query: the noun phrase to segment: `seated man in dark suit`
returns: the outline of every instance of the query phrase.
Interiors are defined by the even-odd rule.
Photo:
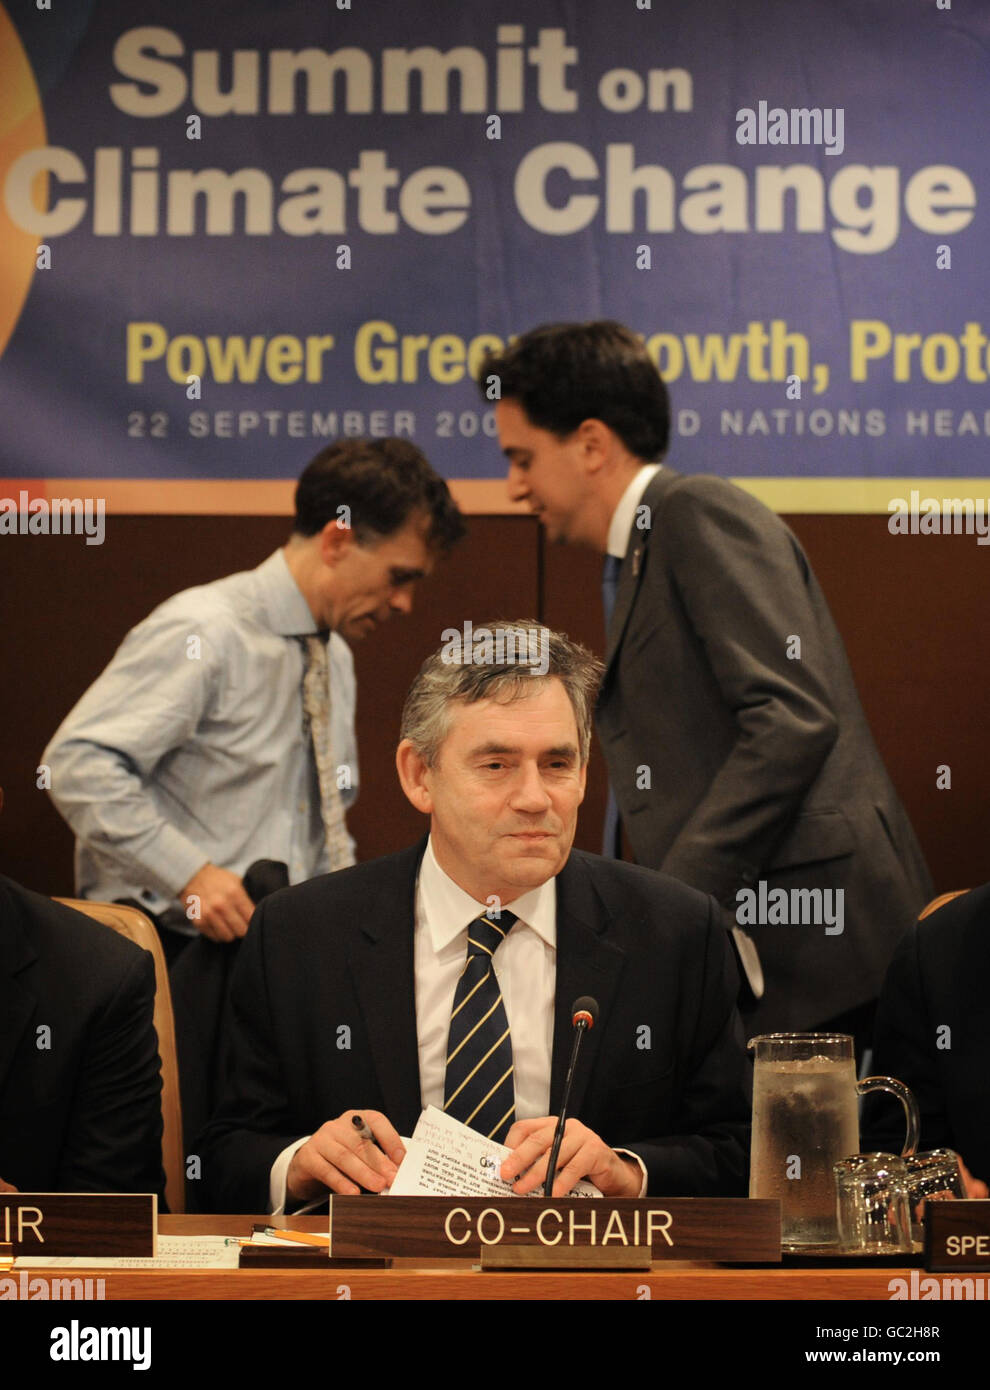
[[[898,1077],[915,1092],[921,1115],[920,1148],[950,1147],[958,1152],[975,1177],[964,1171],[969,1197],[986,1197],[990,1168],[990,1107],[987,1078],[990,1067],[990,884],[955,898],[913,926],[900,945],[887,972],[878,1004],[873,1072]],[[899,1105],[895,1112],[878,1103],[870,1141],[898,1151],[902,1129]]]
[[[458,656],[449,643],[425,662],[406,699],[396,763],[405,795],[431,819],[430,838],[414,848],[276,893],[259,905],[244,943],[232,991],[232,1074],[223,1102],[201,1145],[205,1176],[220,1210],[289,1209],[333,1192],[379,1191],[391,1181],[422,1107],[431,1103],[513,1149],[501,1172],[523,1194],[542,1184],[571,1043],[570,1006],[582,994],[598,998],[601,1016],[582,1050],[554,1187],[556,1197],[586,1176],[609,1196],[744,1194],[748,1143],[748,1066],[734,1003],[738,982],[717,903],[663,874],[571,850],[584,791],[593,696],[601,666],[582,648],[545,629],[529,628],[547,659],[492,662],[472,646]],[[363,1141],[353,1121],[358,1112],[378,1143]]]
[[[0,876],[0,1175],[2,1190],[53,1191],[163,1192],[160,1059],[153,1021],[155,982],[153,956],[100,923]]]

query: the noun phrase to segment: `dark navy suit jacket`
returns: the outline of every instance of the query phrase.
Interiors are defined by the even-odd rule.
[[[152,954],[86,916],[0,877],[0,1176],[22,1191],[60,1191],[163,1192],[160,1059],[153,1019],[155,980]]]
[[[890,965],[878,1004],[873,1072],[899,1078],[915,1092],[921,1114],[920,1150],[946,1146],[958,1151],[974,1176],[990,1181],[990,893],[990,883],[949,902],[909,931]],[[869,1103],[864,1113],[864,1130],[880,1126],[871,1142],[898,1153],[904,1137],[901,1106],[887,1107],[879,1101]],[[884,1112],[885,1123],[873,1117]]]
[[[555,1017],[550,1090],[551,1114],[559,1107],[572,1039],[569,1012],[575,998],[591,994],[600,1004],[600,1021],[584,1040],[569,1111],[612,1145],[632,1150],[645,1160],[651,1194],[745,1195],[749,1136],[749,1065],[735,1008],[738,979],[717,903],[663,874],[573,851],[557,879],[557,956]],[[216,1210],[267,1210],[270,1165],[284,1147],[352,1107],[382,1111],[400,1133],[410,1134],[421,1111],[413,958],[415,885],[425,841],[414,848],[278,892],[259,905],[242,947],[231,995],[232,1073],[221,1106],[199,1145]]]

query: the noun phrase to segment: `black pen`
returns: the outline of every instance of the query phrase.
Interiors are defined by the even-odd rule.
[[[371,1130],[364,1120],[362,1116],[355,1114],[352,1118],[352,1123],[361,1138],[368,1141],[374,1142],[374,1136]]]

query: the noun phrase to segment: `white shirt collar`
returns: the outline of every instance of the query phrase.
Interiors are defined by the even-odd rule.
[[[636,471],[621,498],[613,514],[610,524],[607,541],[607,553],[620,559],[625,559],[636,510],[647,487],[663,465],[657,464],[644,464]]]
[[[420,866],[418,890],[426,926],[436,954],[447,947],[460,932],[464,932],[472,918],[483,915],[488,905],[477,901],[455,883],[439,865],[430,838]],[[538,887],[527,891],[505,906],[536,933],[550,947],[556,947],[556,879],[552,877]]]
[[[317,627],[308,603],[289,567],[284,547],[280,547],[253,571],[257,578],[261,600],[267,612],[268,623],[272,631],[279,635],[292,636],[316,633]]]

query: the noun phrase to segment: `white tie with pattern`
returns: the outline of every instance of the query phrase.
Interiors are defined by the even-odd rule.
[[[305,637],[306,664],[303,682],[303,707],[309,726],[317,770],[326,844],[332,871],[355,863],[346,827],[344,809],[337,778],[338,772],[332,753],[330,734],[330,691],[328,653],[328,644],[319,634]]]

